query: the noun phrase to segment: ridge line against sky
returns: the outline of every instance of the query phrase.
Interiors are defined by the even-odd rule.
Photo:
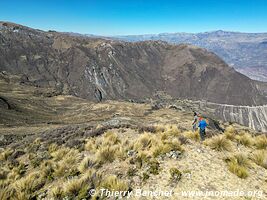
[[[176,0],[145,0],[131,0],[127,1],[119,0],[81,0],[77,1],[71,0],[42,0],[38,1],[28,0],[21,0],[5,1],[0,1],[0,21],[8,21],[43,30],[55,30],[61,32],[69,32],[107,36],[121,35],[136,35],[168,33],[200,33],[218,30],[227,30],[232,32],[263,33],[267,32],[267,0]]]

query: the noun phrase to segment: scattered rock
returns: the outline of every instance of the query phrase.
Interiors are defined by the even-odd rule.
[[[171,151],[168,153],[166,153],[166,156],[173,159],[177,159],[181,156],[182,152],[178,151]]]
[[[133,150],[129,150],[127,153],[128,158],[129,157],[133,157],[132,156],[136,155],[136,152]]]

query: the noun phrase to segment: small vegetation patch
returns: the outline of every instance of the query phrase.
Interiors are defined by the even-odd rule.
[[[182,172],[177,168],[172,168],[169,170],[170,176],[170,180],[174,182],[178,182],[182,177]]]
[[[250,165],[250,163],[246,155],[241,153],[240,153],[233,156],[226,159],[226,160],[228,167],[229,171],[236,175],[240,178],[247,178],[249,174],[247,169]]]
[[[252,137],[249,133],[245,132],[242,132],[242,133],[236,136],[235,138],[237,142],[243,145],[249,147],[250,145],[251,147],[253,143],[253,139]]]
[[[200,140],[200,136],[198,132],[199,131],[185,131],[183,134],[185,137],[195,141],[199,141]]]
[[[219,151],[231,151],[233,147],[232,142],[225,137],[226,136],[220,135],[218,136],[214,136],[208,140],[207,140],[206,144],[212,149]]]
[[[96,155],[96,159],[99,164],[103,164],[107,162],[113,162],[115,159],[116,153],[118,149],[117,146],[109,147],[111,146],[105,146],[101,148],[97,151]]]
[[[230,125],[231,126],[228,126],[225,130],[224,134],[226,138],[230,140],[234,140],[237,133],[237,132],[234,127]]]
[[[267,136],[265,135],[260,135],[256,137],[255,138],[255,144],[256,148],[261,149],[267,149]]]
[[[267,169],[267,152],[264,150],[258,150],[256,151],[252,154],[251,159],[258,165],[263,167]]]

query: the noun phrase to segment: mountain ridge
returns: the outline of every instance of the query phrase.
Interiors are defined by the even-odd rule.
[[[156,91],[164,91],[175,98],[190,99],[197,100],[201,99],[217,103],[222,103],[238,105],[259,105],[266,104],[266,98],[258,83],[237,72],[229,66],[215,54],[199,47],[184,44],[176,45],[161,41],[142,41],[134,43],[96,38],[79,37],[53,31],[45,32],[14,24],[8,24],[0,23],[0,70],[16,74],[24,74],[30,80],[39,86],[56,86],[60,92],[93,100],[110,99],[139,99],[151,98]]]

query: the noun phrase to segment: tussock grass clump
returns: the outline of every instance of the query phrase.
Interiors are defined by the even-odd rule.
[[[6,161],[10,155],[15,151],[11,149],[7,149],[5,150],[2,152],[1,151],[0,157],[0,161]]]
[[[185,137],[195,141],[199,141],[200,140],[200,136],[198,132],[199,131],[185,131],[183,134]]]
[[[154,146],[151,150],[154,157],[168,153],[171,151],[183,151],[183,149],[179,140],[177,139],[173,139],[171,140],[161,142],[163,143],[159,143],[159,144]]]
[[[79,172],[77,168],[77,166],[80,160],[80,156],[78,152],[78,150],[73,150],[73,149],[67,153],[63,158],[63,159],[56,163],[53,175],[57,177],[62,177],[62,176],[66,177],[70,176],[74,176],[78,174],[79,174]]]
[[[252,154],[251,159],[258,165],[263,167],[267,169],[267,152],[264,150],[258,150],[256,151]]]
[[[69,153],[71,149],[70,148],[62,147],[61,148],[57,149],[59,150],[53,151],[49,154],[52,156],[55,161],[58,161],[62,159]]]
[[[162,155],[168,153],[172,150],[172,147],[170,145],[166,144],[162,144],[158,146],[156,146],[153,150],[153,156],[156,157],[160,155]]]
[[[165,131],[166,131],[166,125],[162,124],[157,124],[153,127],[155,127],[156,133],[161,133]]]
[[[57,144],[53,143],[51,144],[50,144],[48,148],[48,151],[51,155],[51,153],[56,151],[60,148]]]
[[[96,163],[97,162],[90,157],[85,157],[81,162],[78,167],[78,170],[82,173],[86,172],[87,170],[93,167],[94,167],[94,166]]]
[[[127,157],[127,152],[124,147],[120,146],[118,146],[115,156],[117,158],[121,161],[125,160]]]
[[[260,136],[255,137],[255,145],[257,149],[267,149],[267,136],[265,135],[258,135]]]
[[[168,136],[166,132],[163,132],[159,134],[159,137],[161,141],[167,140],[169,136]]]
[[[158,130],[161,130],[156,133],[158,133],[161,140],[163,141],[171,138],[176,137],[181,135],[181,131],[179,130],[177,126],[173,125],[166,125],[161,127],[165,127]]]
[[[129,186],[127,182],[119,179],[116,176],[112,175],[107,177],[101,182],[100,187],[101,188],[109,189],[111,191],[127,191],[129,190]]]
[[[85,144],[84,148],[85,150],[90,152],[95,153],[98,147],[98,143],[97,143],[95,138],[90,138],[90,140],[89,138]]]
[[[20,199],[21,197],[25,197],[25,199],[31,199],[33,196],[34,192],[41,188],[45,183],[45,181],[44,177],[42,177],[37,173],[32,173],[27,176],[24,177],[17,181],[13,184],[13,188],[15,189],[15,198]]]
[[[148,160],[148,155],[145,153],[141,151],[142,152],[139,152],[135,160],[135,162],[138,168],[141,168]]]
[[[62,188],[63,187],[57,186],[53,187],[50,191],[51,195],[52,198],[58,200],[63,199],[63,196],[64,192]]]
[[[44,161],[40,166],[40,173],[44,178],[45,176],[48,180],[52,180],[54,179],[53,174],[55,170],[54,171],[55,167],[55,163],[53,161],[49,160],[48,161]]]
[[[88,191],[90,186],[84,179],[78,178],[73,178],[69,180],[65,184],[63,188],[64,188],[63,194],[65,195],[63,196],[71,197],[71,199],[78,198],[76,199],[81,199],[88,198]]]
[[[226,160],[228,167],[229,171],[241,178],[245,178],[248,177],[248,172],[247,167],[251,166],[249,160],[246,155],[242,153],[239,153],[235,155],[226,159]]]
[[[83,179],[76,177],[78,178],[73,178],[67,181],[64,186],[63,189],[64,187],[64,194],[68,196],[74,197],[78,196],[80,191],[87,185],[85,181]]]
[[[248,167],[250,166],[250,163],[248,157],[243,153],[239,153],[235,155],[232,159],[234,159],[237,163],[237,164],[241,166]]]
[[[165,131],[167,135],[172,136],[178,136],[182,133],[181,132],[178,128],[177,126],[173,125],[168,125],[167,127],[166,125]]]
[[[241,134],[236,136],[235,138],[237,142],[243,145],[248,147],[252,145],[253,144],[253,140],[252,136],[248,133],[246,132],[242,132]]]
[[[97,151],[96,155],[96,159],[99,164],[103,164],[107,162],[112,162],[114,161],[116,157],[116,153],[118,149],[118,147],[116,146],[105,146],[101,148]]]
[[[244,167],[239,165],[235,162],[232,161],[228,163],[228,167],[229,171],[236,175],[240,178],[247,178],[248,176],[248,170]]]
[[[119,138],[117,134],[111,131],[107,131],[104,135],[104,139],[103,144],[106,145],[114,145],[120,143],[120,142]]]
[[[207,140],[206,144],[212,149],[219,151],[231,151],[233,148],[233,146],[230,140],[228,140],[225,136],[221,135],[217,135],[219,136],[214,136],[208,140]]]
[[[137,140],[134,145],[134,149],[137,151],[141,150],[150,149],[153,144],[157,143],[155,138],[153,137],[155,136],[150,133],[145,132],[145,133],[140,136]]]
[[[170,141],[165,142],[165,144],[169,145],[170,146],[172,150],[177,151],[183,151],[181,144],[182,143],[178,140],[180,139],[174,138],[176,139],[173,139]]]
[[[232,126],[228,126],[225,130],[224,134],[226,138],[230,140],[234,140],[237,132],[236,131],[234,127]]]

